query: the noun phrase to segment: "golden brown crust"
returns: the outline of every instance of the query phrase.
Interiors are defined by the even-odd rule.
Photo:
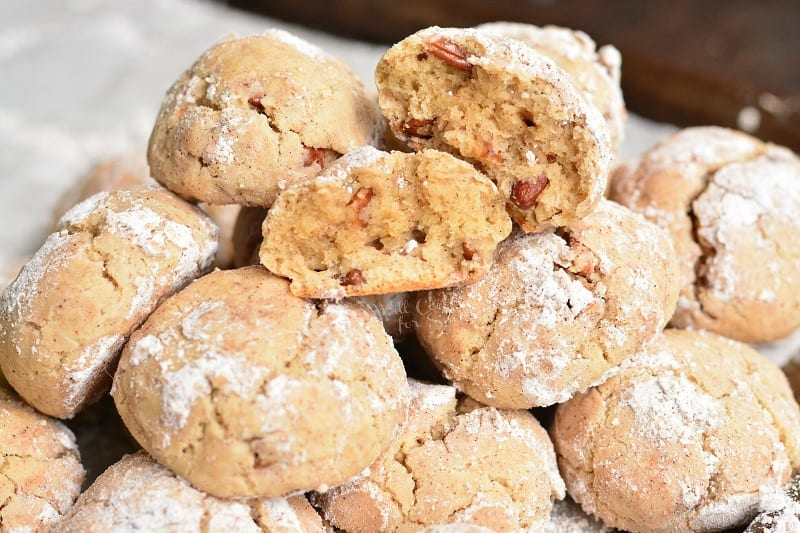
[[[744,342],[766,342],[784,337],[800,325],[800,278],[796,274],[800,251],[796,236],[800,230],[800,159],[787,149],[764,143],[742,133],[715,127],[687,128],[668,138],[638,159],[620,167],[613,176],[610,197],[643,214],[650,220],[668,230],[673,238],[681,267],[681,293],[672,325],[683,328],[692,327],[707,329]]]
[[[378,144],[383,133],[383,123],[376,105],[366,94],[364,85],[345,64],[316,47],[280,30],[271,30],[263,34],[222,41],[208,50],[175,82],[164,100],[149,142],[148,159],[153,177],[183,197],[215,204],[271,205],[280,190],[290,183],[312,177],[341,154],[363,145]]]
[[[605,199],[596,211],[562,233],[514,234],[499,246],[491,272],[476,284],[420,294],[413,308],[417,337],[448,379],[471,397],[495,407],[516,409],[550,405],[563,401],[601,379],[602,375],[635,352],[662,330],[674,310],[677,293],[677,265],[668,235],[638,215]]]
[[[316,304],[290,295],[287,282],[268,273],[262,266],[210,273],[163,303],[133,336],[124,351],[114,381],[113,395],[126,426],[148,452],[195,486],[218,497],[269,497],[341,483],[359,473],[388,445],[407,409],[408,391],[402,363],[378,320],[364,309],[353,304]]]
[[[96,195],[76,206],[61,219],[57,228],[4,293],[0,302],[0,365],[7,379],[26,400],[41,411],[56,417],[69,418],[107,391],[120,349],[132,330],[140,324],[161,300],[210,268],[217,245],[217,229],[202,212],[159,186],[141,187]]]
[[[551,432],[559,458],[559,465],[570,495],[609,525],[633,531],[721,531],[744,523],[756,514],[760,495],[780,489],[800,462],[800,411],[783,376],[777,367],[745,345],[708,333],[667,329],[650,347],[626,362],[606,382],[559,406]]]
[[[11,532],[18,531],[44,532],[67,512],[79,495],[84,472],[73,433],[61,423],[37,412],[26,404],[13,392],[0,382],[0,529]]]

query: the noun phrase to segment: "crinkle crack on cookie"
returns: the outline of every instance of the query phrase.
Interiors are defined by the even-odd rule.
[[[140,325],[161,300],[210,268],[217,248],[217,228],[201,211],[159,186],[146,186],[96,195],[77,205],[61,218],[56,233],[52,233],[0,298],[0,366],[8,381],[25,400],[42,412],[61,418],[70,418],[108,390],[121,347],[134,328]]]
[[[464,392],[478,401],[501,408],[517,409],[561,403],[601,379],[606,372],[637,351],[660,332],[673,313],[678,289],[676,258],[667,234],[635,213],[604,199],[596,211],[568,229],[538,234],[515,233],[498,247],[492,271],[474,285],[420,293],[413,309],[417,337],[445,376]]]
[[[800,240],[800,158],[788,149],[765,143],[742,133],[715,127],[688,128],[665,140],[640,158],[621,167],[614,173],[610,196],[668,230],[673,237],[681,266],[681,294],[672,324],[680,328],[693,327],[707,329],[744,342],[765,342],[785,337],[800,325]]]
[[[394,443],[370,467],[366,477],[335,487],[324,494],[312,496],[313,502],[322,509],[324,517],[334,526],[353,533],[383,531],[418,531],[437,524],[461,523],[487,527],[492,531],[536,531],[548,520],[553,500],[563,498],[564,486],[557,469],[552,445],[545,431],[530,413],[523,411],[502,411],[465,399],[457,403],[455,388],[447,386],[427,384],[411,380],[412,400],[408,419]]]
[[[510,22],[493,22],[477,26],[478,30],[516,39],[549,57],[568,74],[590,104],[594,105],[603,116],[608,126],[612,147],[616,153],[622,141],[627,114],[620,85],[621,54],[613,45],[606,45],[597,49],[595,43],[590,36],[583,32],[556,26],[546,26],[540,27],[530,24]]]
[[[63,533],[149,531],[169,532],[206,531],[293,533],[321,533],[326,531],[321,519],[302,495],[280,498],[269,498],[245,500],[222,500],[199,491],[171,471],[159,464],[145,452],[141,451],[124,457],[105,472],[87,490],[58,525],[57,530]]]
[[[779,491],[800,463],[800,412],[784,376],[775,365],[746,345],[706,332],[667,330],[653,344],[626,362],[606,382],[558,406],[551,432],[568,492],[588,512],[600,517],[606,524],[629,531],[668,532],[700,532],[723,531],[746,523],[757,513],[761,496]]]
[[[0,530],[12,532],[33,531],[45,531],[61,519],[78,497],[84,476],[84,472],[73,433],[61,423],[37,412],[22,401],[11,390],[6,388],[0,378]]]
[[[271,30],[262,34],[222,41],[205,52],[190,69],[177,80],[165,97],[149,142],[148,159],[153,177],[182,197],[213,203],[270,206],[280,190],[290,183],[312,177],[342,154],[364,145],[380,144],[384,128],[378,106],[366,94],[364,84],[344,63],[311,44],[280,30]]]
[[[524,230],[532,232],[571,223],[587,215],[595,208],[605,189],[611,156],[608,128],[598,110],[586,102],[567,74],[550,59],[518,41],[478,30],[432,27],[416,33],[392,47],[381,59],[376,70],[380,106],[395,134],[414,149],[433,148],[450,152],[474,164],[495,182],[506,200],[509,213]]]
[[[388,446],[406,415],[409,393],[402,362],[377,318],[356,304],[313,303],[290,294],[287,281],[273,276],[260,266],[215,272],[200,279],[162,304],[133,336],[123,352],[112,393],[125,424],[137,440],[155,458],[200,489],[218,497],[270,497],[339,484],[359,474]]]
[[[283,193],[268,213],[263,226],[264,239],[260,252],[261,261],[272,273],[291,278],[291,291],[298,296],[324,298],[391,293],[452,286],[475,281],[489,270],[496,245],[510,233],[512,225],[494,184],[468,164],[444,152],[428,150],[413,154],[382,152],[371,147],[364,147],[345,156],[312,180],[292,186]]]

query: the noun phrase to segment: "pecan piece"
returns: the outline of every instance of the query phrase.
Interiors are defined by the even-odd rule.
[[[324,166],[325,154],[326,150],[324,148],[306,147],[306,152],[304,160],[304,166],[308,167],[315,163],[322,167]]]
[[[365,209],[370,202],[373,196],[373,192],[372,188],[360,188],[355,194],[347,205],[351,206],[355,209],[356,217],[359,226],[362,228],[366,227],[369,221],[369,217]]]
[[[549,180],[544,172],[532,181],[519,181],[514,184],[511,189],[511,199],[517,207],[524,210],[531,209],[535,204],[537,199],[549,183]]]
[[[428,43],[428,50],[431,54],[445,62],[449,65],[461,71],[470,72],[473,66],[467,60],[466,55],[459,45],[444,36]]]
[[[433,122],[432,120],[410,118],[402,123],[402,132],[409,135],[422,138],[428,138],[432,137],[431,127],[430,127]]]
[[[342,286],[357,286],[366,283],[366,279],[363,274],[361,270],[357,269],[352,269],[343,275],[337,276],[337,278]]]
[[[259,113],[263,113],[265,110],[264,106],[261,101],[264,97],[263,93],[262,95],[256,95],[248,97],[248,104],[255,108]]]
[[[468,244],[466,242],[462,242],[462,250],[464,259],[468,261],[472,260],[476,256],[477,250],[473,248]]]
[[[570,237],[569,242],[569,246],[574,253],[574,257],[571,265],[568,270],[585,278],[588,280],[594,273],[597,267],[597,259],[591,250],[578,241]]]

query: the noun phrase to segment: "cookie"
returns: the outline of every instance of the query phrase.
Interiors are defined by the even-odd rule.
[[[291,183],[311,178],[340,155],[363,145],[379,143],[383,133],[383,121],[373,100],[366,95],[364,85],[344,63],[310,44],[282,30],[271,30],[262,34],[225,40],[211,47],[171,87],[164,100],[149,141],[148,160],[154,178],[184,198],[204,201],[213,204],[271,205],[282,188]]]
[[[625,121],[627,114],[620,84],[621,54],[613,45],[606,45],[597,49],[594,41],[584,32],[556,26],[546,26],[540,27],[530,24],[511,22],[493,22],[477,26],[478,30],[516,39],[520,41],[552,59],[557,65],[570,75],[571,79],[580,90],[587,101],[601,113],[607,124],[613,152],[617,154],[623,138]]]
[[[102,160],[96,164],[70,188],[61,196],[53,210],[54,220],[52,231],[55,231],[59,220],[72,207],[95,194],[131,188],[137,185],[157,185],[150,176],[145,149],[127,153]],[[232,266],[233,258],[233,246],[232,239],[235,221],[241,207],[237,205],[210,205],[202,203],[198,206],[210,216],[219,229],[219,241],[214,266],[220,268],[228,268]]]
[[[661,331],[673,313],[678,292],[676,259],[668,234],[639,215],[606,199],[601,202],[596,211],[568,229],[534,234],[515,233],[498,247],[491,272],[475,284],[419,294],[412,310],[416,333],[423,346],[449,380],[471,397],[486,404],[509,409],[540,407],[562,402],[601,379],[606,372],[637,351]]]
[[[622,364],[617,373],[602,384],[558,406],[551,433],[569,494],[587,510],[609,525],[631,531],[722,531],[748,522],[757,513],[760,495],[780,490],[800,463],[800,412],[781,370],[748,346],[708,332],[668,330],[641,353]]]
[[[107,392],[120,349],[129,335],[165,297],[210,268],[217,245],[217,227],[201,212],[160,186],[145,187],[96,195],[76,206],[61,219],[56,232],[50,236],[0,298],[0,366],[8,381],[26,401],[44,413],[61,418],[69,418]]]
[[[269,211],[263,225],[264,240],[260,250],[260,261],[273,273],[290,278],[292,292],[298,296],[326,298],[402,292],[459,285],[477,280],[487,272],[497,243],[509,234],[512,225],[494,184],[468,164],[444,152],[427,150],[414,154],[382,152],[371,147],[364,147],[343,157],[314,179],[287,188]]]
[[[292,533],[297,532],[325,532],[320,518],[302,495],[283,498],[252,500],[223,500],[196,490],[178,476],[156,462],[144,451],[123,458],[103,473],[82,496],[58,525],[58,531],[65,533],[81,533],[119,531],[199,532],[216,531]]]
[[[84,476],[84,472],[73,433],[61,423],[37,412],[20,400],[18,396],[0,382],[0,530],[9,532],[24,531],[40,532],[46,531],[66,513],[78,497]]]
[[[638,159],[619,168],[612,178],[611,198],[639,212],[671,232],[681,264],[681,294],[672,324],[681,328],[703,328],[745,342],[766,342],[784,337],[800,325],[800,277],[796,272],[800,258],[800,242],[796,238],[800,228],[800,158],[787,149],[762,142],[745,134],[716,127],[687,128],[668,138]]]
[[[532,232],[573,223],[591,212],[604,194],[611,157],[611,145],[607,126],[601,114],[587,102],[565,72],[551,59],[516,40],[477,30],[433,27],[417,32],[392,47],[377,64],[376,73],[380,107],[395,134],[414,149],[434,148],[452,153],[474,164],[496,183],[514,220],[527,231]]]
[[[163,303],[131,338],[125,348],[114,381],[112,393],[123,420],[138,442],[155,458],[201,490],[218,497],[270,497],[342,483],[367,467],[389,444],[406,413],[409,392],[402,363],[378,320],[363,308],[354,304],[313,303],[290,294],[287,281],[273,276],[260,266],[210,273]]]
[[[505,411],[483,406],[469,399],[456,402],[456,390],[451,386],[425,384],[411,380],[412,399],[408,418],[398,438],[369,468],[366,476],[333,488],[323,495],[312,495],[312,501],[322,510],[324,518],[334,526],[349,532],[414,531],[438,524],[462,523],[486,527],[493,531],[534,531],[548,520],[553,498],[564,497],[564,486],[557,470],[553,449],[546,432],[531,414],[525,411]]]

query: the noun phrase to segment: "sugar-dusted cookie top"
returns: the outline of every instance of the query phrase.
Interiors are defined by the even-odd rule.
[[[743,133],[716,127],[687,128],[666,139],[637,159],[619,168],[613,176],[610,196],[668,230],[672,236],[681,265],[681,293],[673,322],[675,326],[707,329],[744,342],[766,342],[784,337],[800,325],[800,239],[800,158],[788,149],[765,143]]]
[[[383,152],[371,147],[365,147],[348,154],[313,179],[293,186],[284,191],[268,213],[263,225],[264,239],[260,251],[261,262],[273,273],[290,278],[292,292],[300,296],[322,298],[392,293],[460,285],[477,280],[489,270],[494,250],[498,243],[510,233],[512,224],[495,185],[470,165],[444,152],[425,150],[419,153]]]
[[[159,186],[143,186],[96,195],[74,207],[62,218],[57,227],[0,298],[0,366],[7,379],[22,397],[39,410],[56,417],[69,418],[107,391],[120,349],[131,332],[148,316],[161,300],[210,268],[217,246],[217,228],[201,211]]]
[[[290,183],[312,177],[340,155],[363,145],[378,144],[383,134],[383,122],[376,104],[366,93],[364,85],[344,63],[311,44],[281,30],[271,30],[262,34],[224,40],[207,50],[174,84],[165,97],[149,142],[148,159],[153,177],[183,197],[213,203],[269,206],[282,188]]]
[[[757,513],[762,496],[780,490],[800,463],[800,412],[783,375],[775,365],[746,345],[706,332],[667,330],[646,349],[627,361],[606,382],[558,406],[551,432],[570,496],[608,525],[631,531],[722,531],[746,523]]]
[[[457,402],[455,389],[449,386],[428,384],[411,380],[412,399],[408,419],[394,443],[370,466],[367,476],[333,488],[326,493],[314,497],[324,516],[333,526],[352,532],[395,531],[417,531],[429,526],[452,523],[460,523],[486,527],[493,531],[536,531],[548,520],[553,500],[564,496],[564,486],[557,470],[552,444],[545,431],[531,414],[525,411],[506,411],[484,406],[468,399]]]
[[[445,376],[465,393],[486,404],[502,408],[527,408],[563,402],[602,378],[603,374],[637,351],[661,331],[673,313],[678,289],[677,263],[668,234],[639,215],[611,201],[603,200],[596,211],[568,229],[534,234],[515,233],[498,247],[491,271],[477,283],[460,287],[420,293],[413,308],[417,337]]]
[[[159,464],[144,451],[126,456],[106,470],[81,496],[66,517],[57,524],[58,531],[66,533],[155,531],[180,533],[187,532],[217,531],[291,533],[320,533],[326,531],[321,520],[302,494],[285,498],[270,498],[246,500],[223,500],[204,493],[194,488],[174,473]]]
[[[46,531],[68,511],[78,497],[84,477],[84,472],[74,434],[60,422],[53,420],[31,408],[3,383],[0,375],[0,503],[0,529],[11,532],[22,531]]]
[[[514,220],[527,231],[538,231],[571,223],[589,214],[596,206],[605,191],[611,158],[611,145],[606,122],[594,106],[588,103],[568,75],[551,59],[517,40],[474,29],[432,27],[420,31],[395,44],[382,58],[376,68],[380,107],[395,134],[414,149],[433,148],[451,153],[473,163],[496,183]]]
[[[314,303],[291,295],[286,280],[275,277],[259,266],[208,274],[162,304],[128,342],[115,376],[112,394],[126,426],[147,452],[198,488],[219,497],[269,497],[339,484],[360,473],[387,447],[405,417],[409,394],[403,365],[381,323],[365,309],[352,303]]]

